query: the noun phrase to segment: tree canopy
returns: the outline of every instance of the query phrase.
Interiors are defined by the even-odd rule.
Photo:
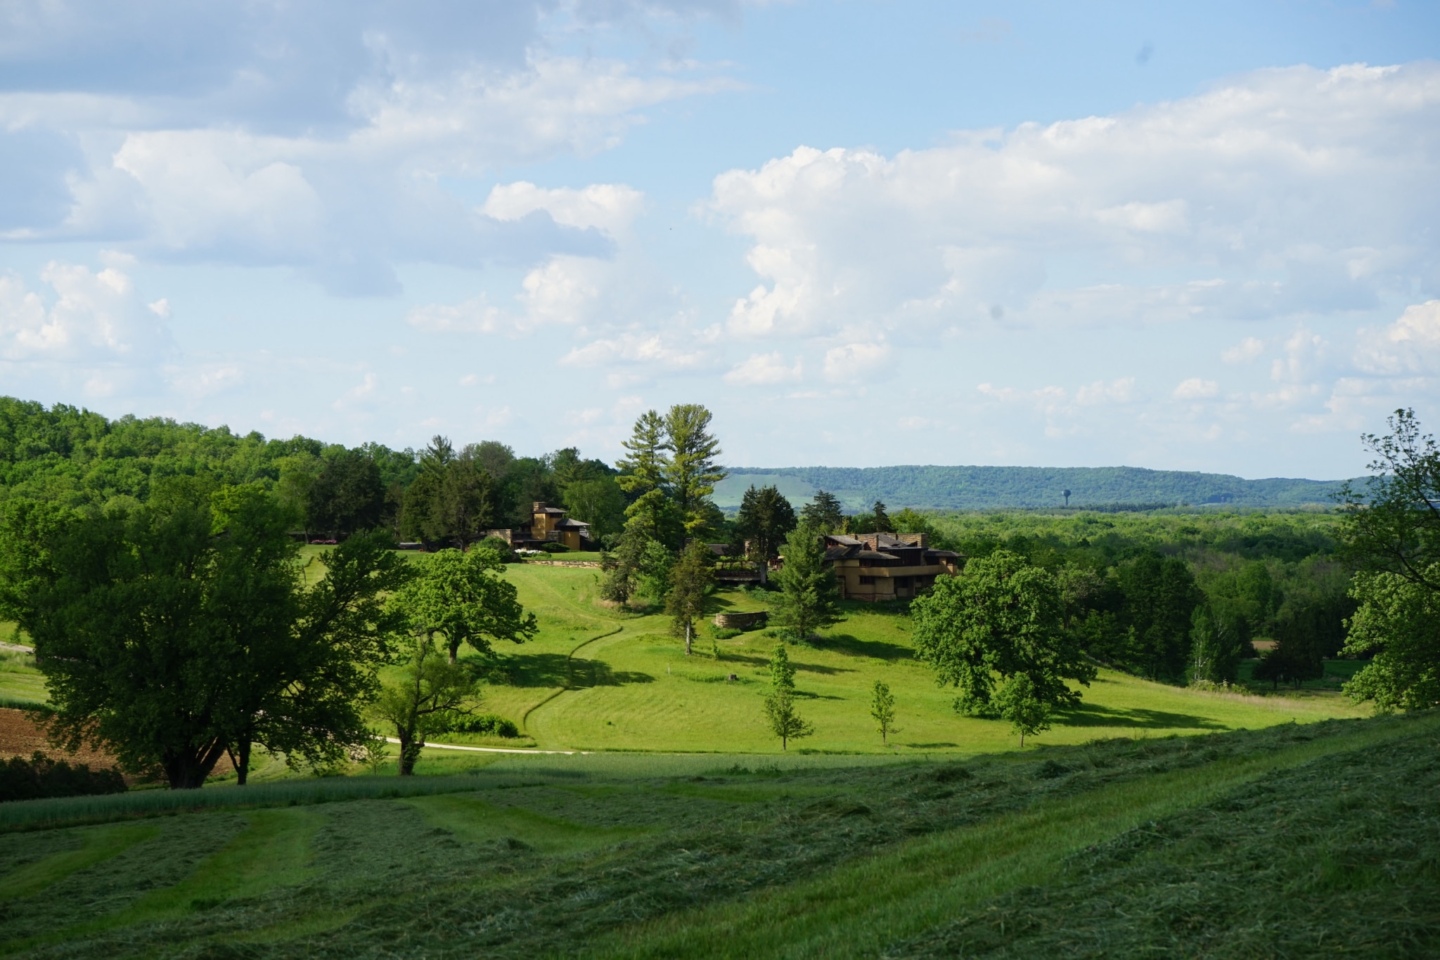
[[[988,557],[970,560],[961,575],[938,578],[932,592],[916,599],[911,608],[917,653],[936,672],[937,682],[958,688],[956,707],[962,712],[984,716],[1006,716],[1022,735],[1042,728],[1051,708],[1079,705],[1081,695],[1068,686],[1067,681],[1088,685],[1097,672],[1062,625],[1062,598],[1055,576],[1009,551],[998,551]]]
[[[499,575],[504,570],[504,560],[483,543],[465,552],[448,548],[415,562],[419,572],[391,601],[393,609],[409,624],[411,632],[430,638],[439,637],[451,663],[455,662],[462,643],[483,654],[492,653],[492,642],[503,640],[519,644],[532,637],[539,631],[534,613],[527,613],[519,601],[516,586]]]
[[[774,578],[780,589],[773,601],[775,624],[787,629],[797,640],[808,641],[820,630],[839,621],[839,593],[834,572],[824,561],[824,551],[821,538],[808,525],[800,525],[787,536],[783,553],[784,564]]]
[[[172,787],[197,788],[227,751],[236,757],[242,777],[251,742],[317,763],[338,757],[346,745],[368,736],[359,704],[376,691],[376,671],[388,654],[388,637],[398,624],[379,601],[382,594],[400,587],[410,575],[383,535],[355,536],[331,553],[327,578],[305,591],[284,508],[255,487],[225,487],[206,497],[184,483],[139,506],[86,517],[36,505],[11,505],[3,530],[6,607],[33,642],[55,709],[50,731],[72,746],[86,742],[109,749],[130,771],[162,770]]]
[[[1369,467],[1374,472],[1362,488],[1346,487],[1346,521],[1342,534],[1346,553],[1361,569],[1352,582],[1351,596],[1360,604],[1350,621],[1345,653],[1373,657],[1348,683],[1345,690],[1355,699],[1372,701],[1381,709],[1432,707],[1440,704],[1440,450],[1433,436],[1423,434],[1412,410],[1402,408],[1389,418],[1391,433],[1385,436],[1365,435],[1363,441],[1376,457]]]

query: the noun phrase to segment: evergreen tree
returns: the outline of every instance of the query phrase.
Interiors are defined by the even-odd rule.
[[[788,629],[797,640],[809,641],[816,631],[839,621],[839,593],[834,572],[825,562],[823,542],[808,526],[801,526],[790,533],[785,542],[784,563],[774,579],[781,589],[774,602],[776,623]]]
[[[721,453],[717,440],[708,432],[712,414],[703,406],[696,404],[679,404],[671,407],[664,420],[665,445],[670,455],[664,464],[664,474],[686,537],[700,537],[710,532],[714,516],[710,499],[716,484],[727,475],[716,459]]]
[[[671,617],[673,634],[684,637],[686,656],[691,655],[694,621],[703,616],[705,600],[713,582],[711,552],[705,544],[697,540],[690,542],[670,571],[670,588],[666,600],[666,611]]]
[[[844,529],[845,516],[839,499],[832,494],[819,489],[810,502],[802,507],[800,520],[803,524],[812,528],[819,534],[834,534]]]
[[[784,539],[797,525],[795,511],[774,485],[757,489],[752,484],[745,493],[735,521],[735,535],[739,546],[747,547],[747,558],[759,564],[762,584],[768,581],[768,562],[776,556]]]
[[[632,529],[644,537],[673,548],[680,545],[682,526],[670,495],[667,478],[667,442],[665,421],[653,409],[642,414],[634,424],[631,438],[623,443],[627,455],[616,463],[622,473],[616,478],[622,490],[632,498],[625,511],[627,530]]]

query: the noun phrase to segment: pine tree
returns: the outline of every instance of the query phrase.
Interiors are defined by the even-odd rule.
[[[691,655],[694,621],[703,615],[705,600],[713,582],[710,550],[700,541],[692,541],[686,548],[670,572],[670,590],[666,599],[666,612],[672,617],[672,632],[684,638],[686,656]]]
[[[841,503],[836,496],[823,490],[818,490],[810,503],[801,508],[801,523],[811,527],[819,534],[832,534],[842,530],[845,520]]]
[[[789,629],[797,640],[808,641],[816,631],[839,621],[838,590],[833,570],[825,564],[822,542],[809,526],[800,526],[787,537],[784,552],[784,565],[774,578],[781,590],[775,602],[775,619],[778,624]]]

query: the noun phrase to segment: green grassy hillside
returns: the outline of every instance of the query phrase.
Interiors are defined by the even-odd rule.
[[[541,631],[535,642],[498,647],[503,679],[488,686],[486,707],[520,722],[538,746],[554,749],[738,752],[779,751],[762,718],[762,699],[768,691],[768,662],[777,640],[758,630],[716,642],[708,624],[701,632],[695,654],[687,658],[662,615],[637,616],[608,609],[597,602],[595,570],[517,565],[507,571],[526,606],[538,613]],[[1006,723],[958,716],[952,708],[953,692],[937,687],[928,668],[914,659],[909,620],[903,613],[850,603],[845,620],[815,646],[792,647],[801,711],[817,727],[814,737],[797,742],[798,749],[855,753],[885,751],[868,712],[871,688],[877,678],[888,683],[897,696],[899,714],[890,752],[1009,750],[1015,741]],[[1266,697],[1193,691],[1151,682],[1106,670],[1084,694],[1084,706],[1066,715],[1041,739],[1048,743],[1080,743],[1100,737],[1200,733],[1361,714],[1359,709],[1336,695]],[[717,609],[764,610],[767,596],[763,591],[726,591],[714,598]]]
[[[446,735],[444,742],[462,745],[529,746],[553,750],[742,753],[781,752],[763,720],[762,701],[768,690],[768,662],[777,640],[761,630],[718,641],[710,624],[703,625],[690,658],[662,615],[621,612],[598,601],[598,572],[594,568],[520,564],[506,568],[526,608],[536,612],[541,632],[525,645],[500,644],[483,708],[515,721],[526,737],[517,744],[464,734]],[[914,658],[908,615],[856,603],[846,605],[846,618],[817,645],[789,648],[797,668],[798,706],[817,732],[791,747],[807,752],[923,754],[1007,750],[1015,743],[1006,723],[960,716],[952,709],[953,691],[937,687],[929,670]],[[1311,683],[1306,691],[1275,696],[1197,692],[1102,669],[1079,709],[1062,714],[1039,743],[1081,743],[1102,737],[1193,734],[1362,715],[1364,711],[1339,695],[1334,680]],[[44,702],[43,682],[29,657],[11,653],[0,657],[0,698],[13,703]],[[883,679],[897,696],[897,728],[885,747],[868,713],[874,681]],[[713,597],[714,609],[764,610],[768,593],[734,590]],[[306,575],[323,575],[320,548],[306,548],[312,559]],[[286,775],[284,769],[259,769],[259,777]],[[1327,667],[1334,674],[1351,665],[1338,663]]]
[[[473,757],[467,776],[378,778],[209,790],[191,796],[245,800],[178,815],[143,794],[10,804],[0,822],[0,956],[70,957],[724,957],[1027,956],[1426,957],[1440,951],[1440,820],[1433,815],[1440,716],[1427,714],[1182,738],[1126,739],[937,762],[825,757]]]

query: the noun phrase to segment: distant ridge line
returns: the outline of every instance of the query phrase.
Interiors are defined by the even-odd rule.
[[[835,494],[848,510],[866,509],[878,498],[890,509],[989,509],[1065,507],[1065,491],[1070,491],[1069,507],[1179,506],[1296,508],[1333,505],[1345,481],[1276,477],[1251,480],[1227,474],[1130,467],[1030,467],[898,465],[882,467],[730,467],[728,477],[716,488],[715,501],[722,509],[735,509],[748,485],[776,485],[793,504],[806,501],[820,488]]]

